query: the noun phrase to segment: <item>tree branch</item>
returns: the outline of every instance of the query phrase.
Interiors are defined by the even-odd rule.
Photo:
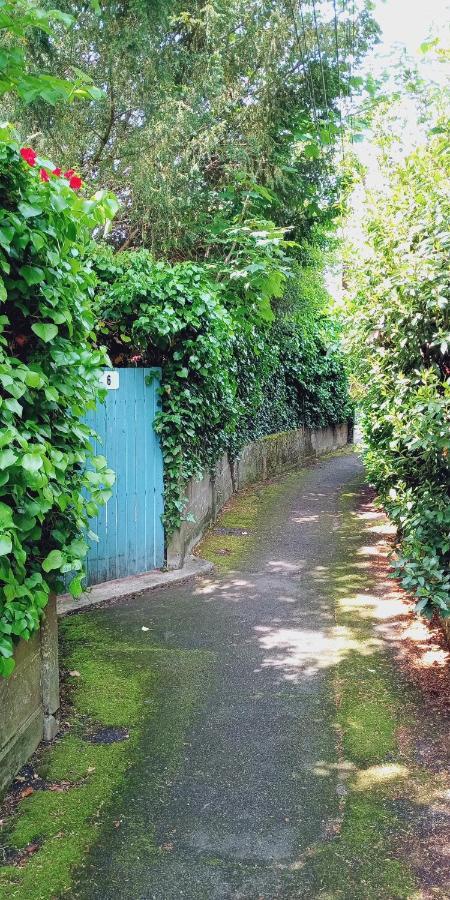
[[[104,132],[100,139],[100,143],[93,157],[90,161],[91,165],[95,165],[99,161],[104,150],[108,142],[115,120],[115,104],[114,91],[112,77],[112,71],[110,66],[110,108],[108,121]]]

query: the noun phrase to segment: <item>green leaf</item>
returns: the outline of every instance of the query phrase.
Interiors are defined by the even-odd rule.
[[[57,212],[61,212],[68,208],[68,202],[65,197],[60,194],[52,194],[50,202],[53,209]]]
[[[68,588],[69,592],[74,598],[79,598],[82,594],[84,589],[83,584],[84,575],[78,575],[70,581]]]
[[[40,323],[32,325],[32,331],[42,340],[47,343],[54,339],[58,333],[58,328],[55,324],[51,323]]]
[[[74,18],[71,14],[65,13],[57,9],[52,9],[48,11],[48,16],[55,21],[59,21],[67,27],[74,23]]]
[[[4,528],[8,526],[13,526],[13,516],[11,508],[6,504],[0,501],[0,527]]]
[[[0,229],[0,245],[4,247],[5,249],[9,251],[10,245],[15,233],[14,228],[7,226],[2,226]]]
[[[43,465],[43,460],[41,456],[35,453],[26,453],[22,458],[21,462],[22,466],[25,470],[33,473],[38,471]]]
[[[31,233],[31,238],[34,248],[39,252],[45,245],[45,239],[43,235],[36,231]]]
[[[17,205],[19,210],[25,218],[31,218],[40,215],[44,209],[41,207],[32,205],[26,202],[21,202]]]
[[[37,388],[41,387],[44,382],[43,376],[36,372],[29,370],[25,377],[25,382],[28,387]]]
[[[0,557],[11,553],[12,549],[12,541],[10,536],[6,534],[0,534]]]
[[[17,454],[9,448],[4,450],[0,451],[0,470],[3,470],[11,466],[16,462],[17,458]]]
[[[0,447],[4,446],[12,441],[15,435],[15,432],[12,428],[8,427],[0,429]]]
[[[59,398],[59,396],[58,392],[54,387],[50,386],[46,387],[44,392],[47,399],[48,400],[52,402],[57,402]]]
[[[3,401],[5,406],[5,407],[11,411],[19,416],[22,416],[23,408],[16,399],[12,398],[7,398]]]
[[[15,667],[15,661],[13,657],[8,658],[0,657],[0,674],[4,677],[8,677],[13,671]]]
[[[309,159],[316,159],[320,158],[321,152],[320,148],[317,144],[311,143],[306,145],[304,149],[305,156]]]
[[[25,265],[19,268],[19,273],[24,279],[27,283],[29,287],[30,286],[41,283],[44,279],[44,270],[40,267]]]
[[[81,559],[85,557],[87,552],[89,549],[89,544],[81,538],[77,538],[71,542],[68,549],[72,555]]]
[[[52,550],[44,560],[42,564],[42,569],[46,572],[51,572],[49,571],[60,569],[64,563],[64,559],[63,555],[60,550],[54,549],[56,550]]]

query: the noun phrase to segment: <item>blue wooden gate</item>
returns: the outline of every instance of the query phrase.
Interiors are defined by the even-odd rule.
[[[100,441],[95,441],[95,453],[106,457],[109,466],[117,475],[111,498],[90,526],[98,536],[98,542],[92,542],[87,559],[88,585],[145,572],[164,565],[164,532],[161,518],[163,511],[163,463],[161,449],[153,424],[159,405],[158,389],[161,375],[161,369],[121,369],[105,373],[104,382],[109,389],[105,402],[87,415],[86,421],[98,434]],[[150,374],[156,375],[150,384],[146,384],[146,377]]]

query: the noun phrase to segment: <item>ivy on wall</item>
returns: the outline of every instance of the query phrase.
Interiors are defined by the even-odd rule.
[[[316,329],[314,334],[307,334],[296,319],[286,315],[279,315],[261,338],[260,345],[256,354],[251,347],[242,347],[238,359],[240,389],[244,394],[244,402],[237,432],[231,442],[237,453],[243,444],[268,434],[304,426],[318,428],[345,422],[353,416],[353,407],[348,394],[347,378],[342,354],[331,344],[326,316],[317,316],[314,323]]]
[[[232,320],[223,303],[223,292],[200,265],[188,262],[172,265],[154,261],[148,251],[113,254],[108,248],[95,254],[95,264],[99,282],[97,289],[97,306],[100,340],[106,343],[113,363],[117,365],[163,366],[162,411],[157,417],[155,427],[160,436],[164,459],[165,497],[165,526],[170,533],[180,522],[183,508],[183,486],[191,477],[200,476],[204,469],[212,466],[226,447],[226,436],[235,426],[236,415]]]
[[[247,263],[248,275],[242,258],[227,280],[223,265],[156,262],[147,250],[116,253],[107,248],[94,250],[94,264],[98,278],[96,307],[99,317],[98,336],[107,346],[113,365],[163,366],[162,409],[154,423],[161,440],[164,462],[165,494],[165,525],[168,535],[181,524],[183,516],[185,483],[212,468],[225,450],[235,457],[246,442],[262,435],[302,425],[319,426],[344,422],[350,413],[346,378],[340,353],[328,345],[324,313],[312,314],[308,327],[291,311],[273,312],[267,298],[261,308],[261,284],[268,250],[265,242],[256,266],[254,254]],[[289,278],[288,259],[281,255],[280,279],[274,279],[274,253],[270,253],[266,279],[279,290],[280,280]]]

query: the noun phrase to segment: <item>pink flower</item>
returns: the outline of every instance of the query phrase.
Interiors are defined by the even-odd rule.
[[[68,179],[68,180],[75,174],[75,170],[73,169],[68,169],[64,174],[64,178]]]
[[[20,149],[20,154],[22,158],[26,162],[31,166],[35,166],[36,162],[37,154],[32,148],[28,147],[24,147]]]
[[[46,182],[50,181],[49,180],[49,175],[45,168],[41,168],[40,171],[40,177],[41,181]]]

